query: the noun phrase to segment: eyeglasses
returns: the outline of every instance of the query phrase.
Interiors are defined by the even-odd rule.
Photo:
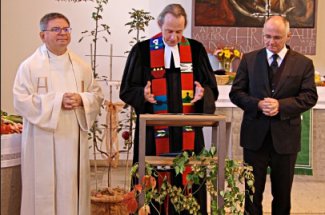
[[[72,28],[64,28],[54,27],[54,28],[47,30],[43,30],[43,32],[48,31],[50,31],[57,34],[60,34],[62,31],[62,29],[64,33],[71,33]]]
[[[269,35],[263,35],[265,40],[270,41],[271,41],[272,37],[274,41],[280,41],[286,36],[275,36],[273,37]]]

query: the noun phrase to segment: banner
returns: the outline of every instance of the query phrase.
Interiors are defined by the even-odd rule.
[[[287,43],[292,49],[305,55],[316,55],[316,49],[317,22],[316,18],[317,10],[317,0],[303,1],[282,1],[272,0],[271,8],[271,14],[265,11],[265,1],[222,0],[192,0],[192,38],[198,40],[205,46],[208,51],[212,52],[218,48],[230,45],[237,45],[237,49],[242,53],[250,52],[264,47],[263,30],[263,26],[265,18],[275,13],[285,15],[290,23],[291,38]]]
[[[312,140],[312,133],[313,135],[312,128],[312,114],[313,110],[311,109],[301,114],[301,124],[302,128],[301,133],[301,150],[298,154],[298,155],[295,168],[295,174],[300,175],[311,175],[313,174],[312,165],[312,152],[313,147]]]

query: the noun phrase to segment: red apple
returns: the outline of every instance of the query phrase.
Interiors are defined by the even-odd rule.
[[[124,131],[122,134],[122,138],[125,140],[128,140],[129,138],[129,132],[128,131]]]

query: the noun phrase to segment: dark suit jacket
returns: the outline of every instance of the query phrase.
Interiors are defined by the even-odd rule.
[[[275,150],[281,154],[291,154],[301,151],[301,121],[300,114],[311,108],[316,104],[318,97],[314,80],[314,68],[312,60],[292,50],[287,46],[289,49],[283,66],[282,75],[272,97],[268,76],[268,65],[265,48],[245,54],[240,64],[229,96],[232,102],[239,107],[244,110],[241,132],[240,143],[242,147],[252,150],[258,150],[261,146],[267,133],[270,129]],[[278,100],[279,104],[279,112],[276,116],[270,117],[263,114],[258,108],[258,101],[267,97],[271,97]]]

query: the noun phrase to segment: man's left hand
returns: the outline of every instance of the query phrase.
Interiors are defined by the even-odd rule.
[[[277,100],[273,98],[264,98],[264,104],[262,110],[265,115],[270,116],[274,116],[278,114],[279,110],[279,104],[278,100]]]
[[[194,99],[190,102],[193,103],[203,98],[204,93],[204,89],[199,82],[195,81],[194,84],[196,85],[195,90],[195,94]]]
[[[81,96],[77,93],[65,93],[63,97],[62,106],[63,109],[68,110],[76,109],[80,106],[83,106],[83,104]]]

